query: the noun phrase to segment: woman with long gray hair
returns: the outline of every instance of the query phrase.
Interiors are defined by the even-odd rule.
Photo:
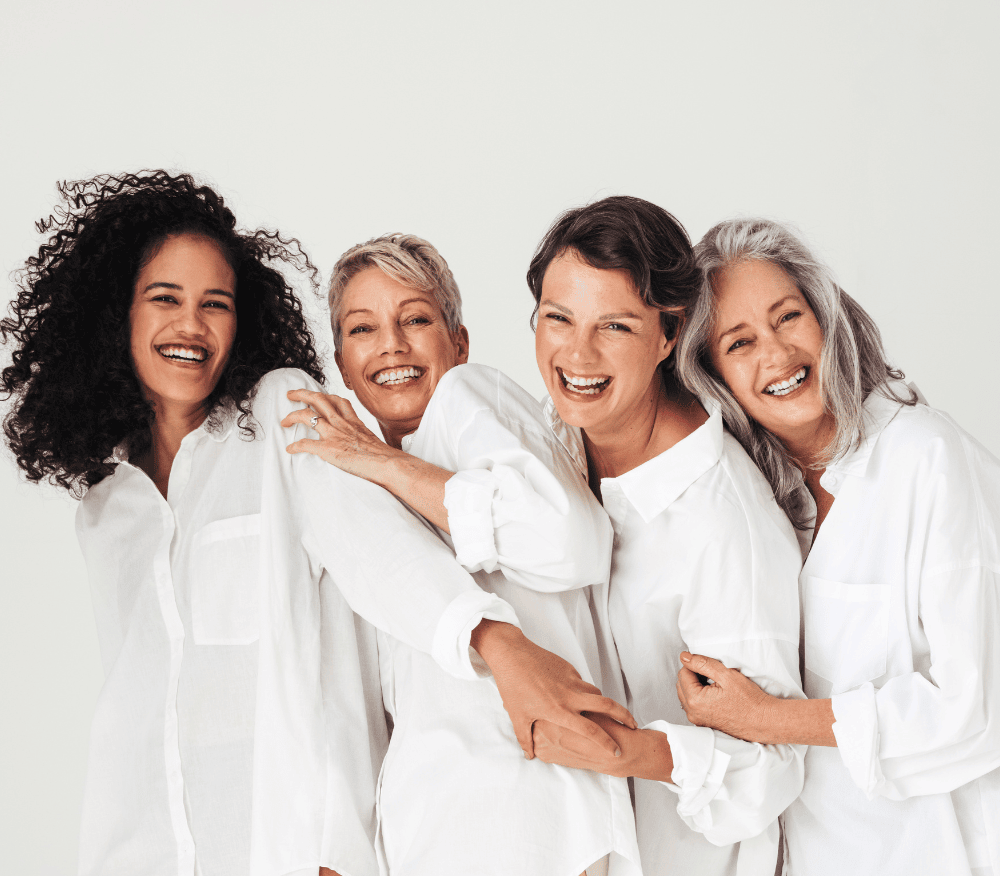
[[[835,284],[828,269],[786,228],[767,220],[743,219],[719,223],[695,248],[705,278],[679,349],[679,371],[688,388],[720,405],[727,425],[766,475],[777,500],[798,530],[805,560],[800,579],[803,619],[805,700],[778,699],[715,659],[684,653],[677,688],[689,721],[763,744],[807,744],[805,789],[784,815],[787,873],[849,873],[1000,874],[1000,685],[995,640],[1000,624],[1000,463],[947,415],[924,404],[887,360],[877,328],[866,312]]]

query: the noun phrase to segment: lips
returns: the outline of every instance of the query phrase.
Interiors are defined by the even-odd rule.
[[[564,388],[572,395],[591,396],[591,397],[599,395],[608,387],[612,379],[610,376],[598,375],[585,376],[572,374],[557,367],[556,369]]]
[[[156,347],[158,353],[165,358],[173,361],[187,363],[199,363],[207,361],[211,354],[207,349],[201,346],[195,345],[168,344]]]
[[[406,365],[383,369],[373,375],[370,380],[381,387],[392,387],[405,385],[421,378],[426,370],[417,366]]]
[[[787,395],[800,387],[809,375],[811,369],[807,366],[802,366],[789,377],[771,384],[764,388],[763,393],[775,397],[779,397]]]

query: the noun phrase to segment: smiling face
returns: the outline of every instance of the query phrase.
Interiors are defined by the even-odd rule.
[[[387,442],[398,448],[403,436],[416,430],[439,380],[450,368],[468,361],[469,347],[468,335],[464,327],[454,334],[450,331],[433,294],[404,285],[373,266],[360,271],[349,281],[343,292],[340,322],[343,337],[342,348],[335,357],[346,386],[355,392],[360,402],[379,422]]]
[[[144,394],[159,413],[171,406],[187,414],[204,406],[222,376],[236,333],[236,276],[215,241],[193,233],[168,237],[153,257],[140,271],[135,282],[130,313],[130,343],[133,365]]]
[[[766,261],[744,260],[721,270],[711,282],[715,293],[716,319],[710,338],[710,355],[714,366],[747,414],[783,441],[797,455],[821,452],[832,435],[833,421],[823,404],[819,375],[823,335],[815,315],[794,281],[781,267]]]
[[[580,427],[591,437],[624,434],[624,426],[655,408],[662,388],[658,366],[670,353],[676,341],[665,339],[659,311],[642,302],[627,271],[595,269],[571,249],[553,260],[545,271],[536,327],[536,361],[549,393],[563,422]]]

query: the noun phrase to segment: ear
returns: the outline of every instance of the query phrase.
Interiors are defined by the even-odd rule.
[[[470,340],[468,332],[464,325],[460,325],[457,330],[453,333],[453,337],[456,347],[457,360],[456,364],[464,364],[468,362],[470,350]]]
[[[348,390],[353,391],[350,379],[346,369],[340,352],[335,350],[334,358],[341,375],[343,383]]]
[[[665,361],[675,349],[686,319],[684,307],[675,307],[673,308],[664,308],[663,312],[673,315],[678,318],[678,324],[673,338],[667,339],[664,333],[661,343],[661,347],[659,351],[659,363]]]

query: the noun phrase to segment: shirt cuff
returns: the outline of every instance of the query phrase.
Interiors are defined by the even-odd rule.
[[[706,833],[713,825],[710,803],[721,790],[731,755],[716,749],[714,731],[709,728],[671,724],[665,721],[657,720],[643,728],[657,730],[667,735],[674,764],[670,781],[661,783],[679,796],[677,812],[689,827],[701,833]]]
[[[835,721],[832,727],[841,757],[853,781],[872,800],[885,782],[878,757],[880,742],[874,686],[869,682],[856,689],[833,696],[831,700]]]
[[[498,555],[495,543],[493,513],[493,499],[496,488],[496,479],[490,471],[483,469],[471,469],[457,472],[446,482],[444,503],[448,513],[449,529],[457,560],[470,573],[481,570],[491,572],[497,567]]]
[[[481,590],[470,590],[459,595],[448,605],[438,622],[432,642],[432,657],[446,672],[458,678],[473,679],[490,676],[490,669],[470,644],[472,630],[484,619],[508,623],[520,628],[516,614],[511,606],[495,595]]]

